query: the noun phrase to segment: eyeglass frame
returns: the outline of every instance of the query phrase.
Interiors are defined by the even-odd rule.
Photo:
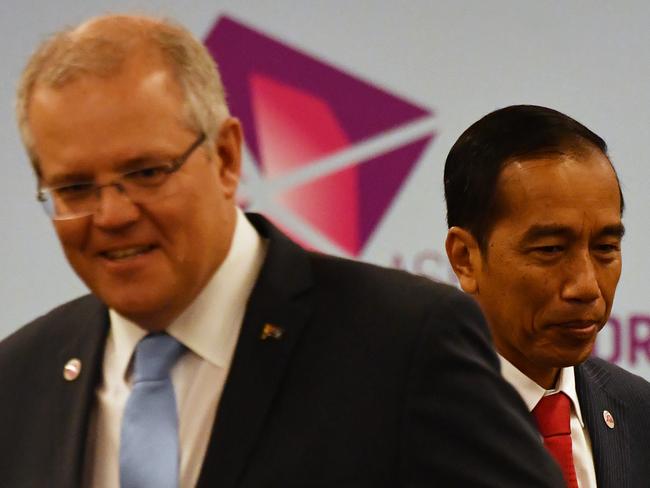
[[[54,196],[53,191],[77,185],[89,185],[88,190],[93,195],[99,200],[100,195],[103,188],[114,186],[120,193],[130,197],[124,185],[124,178],[130,174],[148,169],[157,168],[161,169],[165,175],[171,175],[179,170],[189,159],[194,152],[206,139],[206,135],[202,132],[186,151],[183,152],[179,157],[171,159],[166,162],[168,166],[161,164],[157,166],[153,166],[126,171],[107,183],[99,185],[92,183],[85,183],[69,184],[53,187],[45,187],[39,186],[37,190],[36,199],[42,206],[48,217],[54,220],[69,220],[86,217],[95,214],[97,210],[89,211],[72,215],[62,216],[57,216],[54,203]],[[167,180],[159,184],[153,186],[162,186]]]

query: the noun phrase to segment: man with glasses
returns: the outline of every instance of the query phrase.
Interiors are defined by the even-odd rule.
[[[4,487],[51,486],[170,487],[441,486],[560,487],[561,479],[514,391],[500,377],[485,325],[476,306],[457,290],[409,275],[305,251],[290,241],[260,215],[245,215],[234,205],[240,170],[242,133],[238,120],[229,115],[217,71],[206,49],[182,28],[160,20],[120,15],[96,18],[51,37],[31,58],[20,81],[17,110],[21,133],[37,177],[38,199],[48,211],[69,263],[92,292],[28,324],[0,344],[0,485]]]

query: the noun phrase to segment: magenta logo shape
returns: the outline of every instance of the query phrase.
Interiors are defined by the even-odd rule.
[[[252,164],[244,174],[244,187],[252,186],[245,199],[251,207],[259,206],[299,241],[311,247],[324,247],[318,244],[326,241],[342,252],[359,256],[434,134],[431,130],[407,141],[395,140],[395,132],[431,116],[431,112],[342,71],[226,17],[220,17],[204,42],[219,65],[232,113],[242,120]],[[277,206],[277,216],[270,212],[268,206]],[[290,218],[274,218],[288,212]],[[287,225],[288,220],[298,225]]]

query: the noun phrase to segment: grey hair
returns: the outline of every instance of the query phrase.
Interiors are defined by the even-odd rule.
[[[16,114],[20,133],[35,172],[39,175],[39,166],[28,118],[29,104],[36,85],[58,88],[85,75],[108,77],[117,73],[135,48],[152,48],[158,50],[174,75],[182,90],[185,100],[185,121],[191,129],[205,134],[207,147],[214,148],[214,139],[220,126],[229,115],[223,86],[215,61],[202,43],[183,27],[169,20],[143,16],[127,15],[107,15],[93,18],[77,26],[59,31],[40,44],[30,58],[20,77],[17,92]]]

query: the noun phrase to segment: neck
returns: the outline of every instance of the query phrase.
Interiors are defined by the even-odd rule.
[[[532,362],[530,357],[520,354],[516,351],[508,351],[500,347],[497,343],[496,347],[498,352],[513,365],[529,378],[543,388],[549,390],[555,387],[561,368],[536,364]]]

